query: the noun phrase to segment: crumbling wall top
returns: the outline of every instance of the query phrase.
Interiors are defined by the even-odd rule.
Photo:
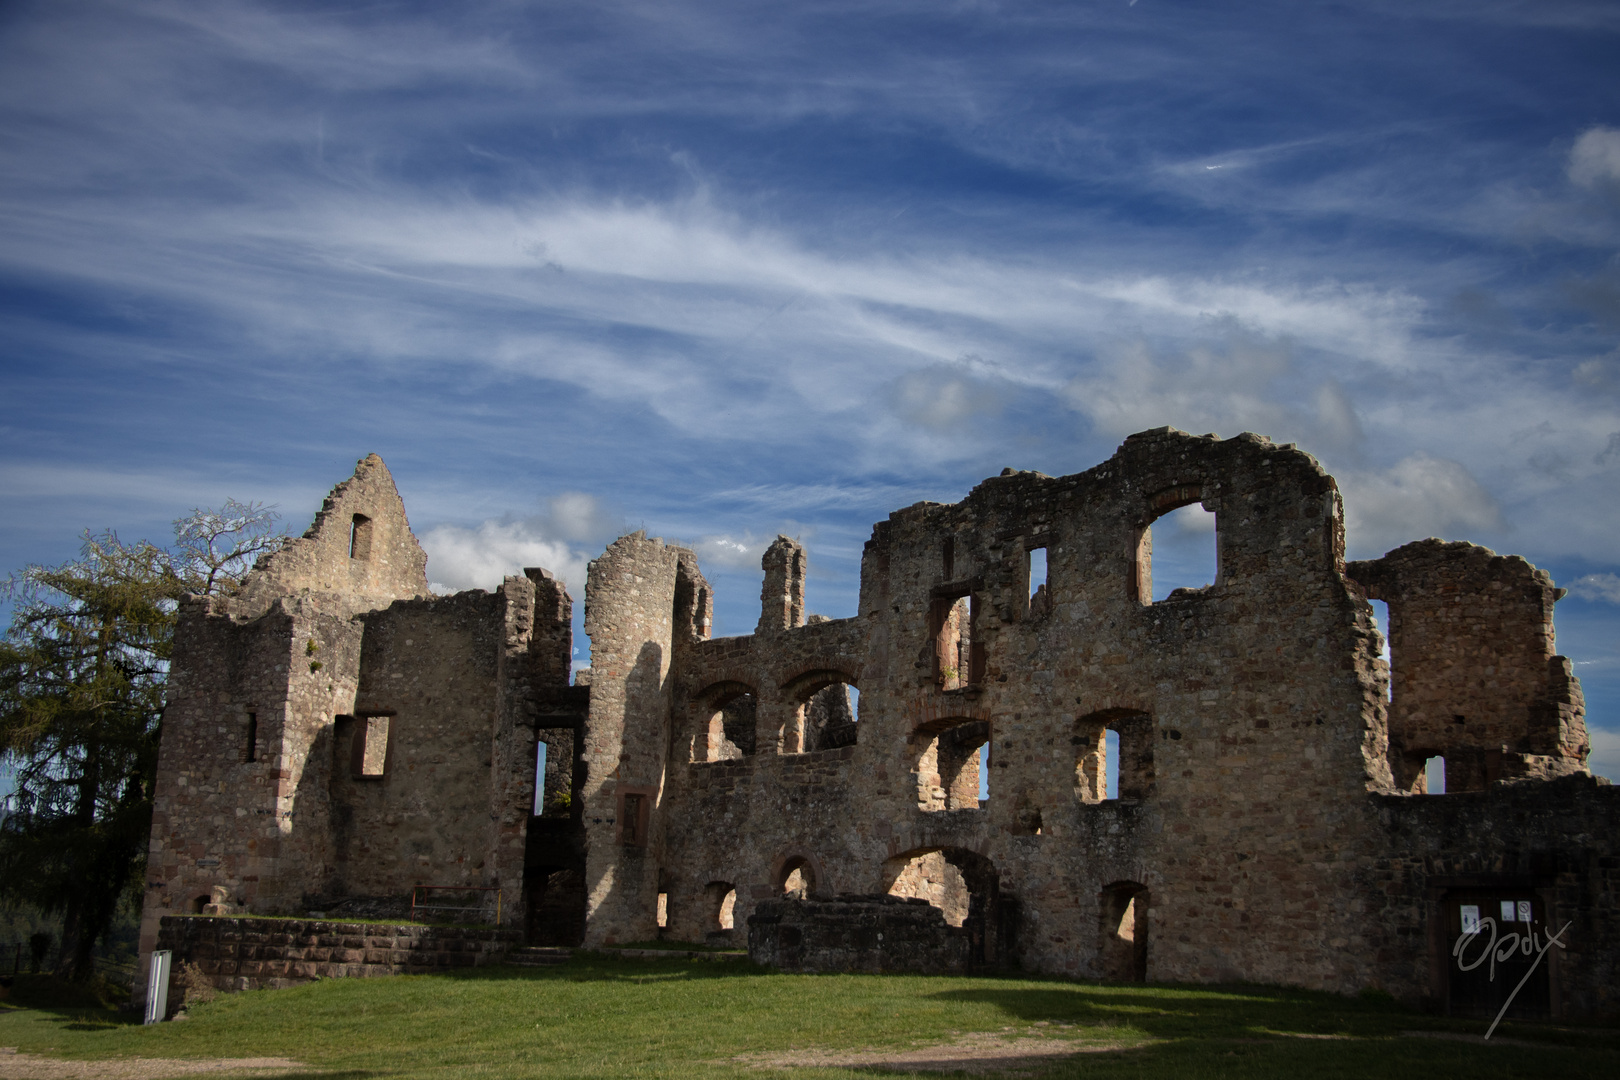
[[[352,611],[375,610],[396,600],[427,596],[426,555],[412,533],[403,504],[389,470],[380,457],[373,453],[359,461],[352,477],[334,486],[307,532],[278,551],[259,560],[232,607],[238,617],[255,617],[269,608],[278,598],[304,592],[334,595]]]

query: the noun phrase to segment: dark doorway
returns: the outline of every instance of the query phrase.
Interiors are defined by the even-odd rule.
[[[1557,927],[1547,928],[1542,900],[1531,890],[1504,888],[1454,889],[1442,903],[1448,1011],[1451,1015],[1493,1020],[1511,998],[1505,1017],[1517,1019],[1544,1019],[1551,1016],[1551,956],[1539,956],[1550,932],[1557,933]]]
[[[1104,886],[1100,895],[1100,926],[1099,961],[1102,977],[1110,980],[1140,982],[1145,981],[1147,973],[1149,891],[1140,883],[1125,881]]]

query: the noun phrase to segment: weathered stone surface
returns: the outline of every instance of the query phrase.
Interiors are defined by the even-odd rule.
[[[917,503],[876,524],[864,554],[858,614],[833,620],[804,611],[805,550],[784,536],[765,553],[761,616],[754,635],[711,639],[712,597],[692,552],[637,533],[620,538],[591,564],[585,597],[592,666],[569,683],[571,598],[539,569],[488,592],[425,597],[402,509],[375,458],[336,490],[298,557],[263,567],[238,600],[188,603],[182,614],[160,769],[143,947],[152,948],[160,919],[200,899],[256,913],[396,902],[418,883],[501,888],[501,918],[534,945],[618,944],[654,938],[753,945],[756,956],[792,967],[951,971],[1008,966],[1097,978],[1262,981],[1350,992],[1374,985],[1410,1000],[1456,996],[1446,963],[1462,901],[1522,897],[1540,928],[1571,923],[1569,947],[1548,958],[1544,1011],[1566,1016],[1612,1013],[1620,923],[1614,917],[1620,794],[1587,773],[1583,701],[1567,660],[1553,654],[1552,607],[1561,593],[1541,570],[1471,545],[1423,541],[1347,567],[1339,490],[1310,455],[1249,433],[1226,441],[1163,429],[1130,437],[1107,463],[1066,478],[1006,470],[952,505]],[[1152,601],[1152,522],[1191,502],[1215,513],[1218,572],[1212,584]],[[372,552],[392,544],[388,572],[331,566],[356,512],[372,518]],[[396,942],[371,932],[316,962],[368,967],[406,962]],[[1394,695],[1372,611],[1369,595],[1390,604]],[[1449,794],[1423,793],[1422,763],[1445,757]],[[1108,732],[1119,738],[1119,789],[1107,790]],[[546,746],[545,791],[534,793],[536,745]],[[989,798],[978,798],[979,755],[988,754]],[[1035,550],[1044,552],[1046,582],[1030,582]]]
[[[367,977],[433,971],[498,962],[520,941],[521,934],[512,930],[481,928],[451,928],[404,924],[385,928],[311,920],[275,920],[272,931],[265,933],[266,920],[222,917],[163,916],[155,947],[173,951],[172,979],[178,979],[181,965],[195,962],[216,988],[229,991],[284,987],[323,978]],[[372,951],[333,948],[323,942],[332,935],[354,935],[368,932],[389,945]],[[170,1002],[182,1000],[171,982]]]

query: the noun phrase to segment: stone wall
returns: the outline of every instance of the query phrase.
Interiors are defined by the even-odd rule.
[[[1547,777],[1583,770],[1587,749],[1583,700],[1566,658],[1554,655],[1553,606],[1565,591],[1555,588],[1548,574],[1517,557],[1502,557],[1476,545],[1428,539],[1405,545],[1376,560],[1349,564],[1346,573],[1365,588],[1368,596],[1388,603],[1392,685],[1389,727],[1396,787],[1422,793],[1425,759],[1444,756],[1447,792],[1479,791],[1498,778],[1532,774]]]
[[[586,880],[590,918],[585,941],[590,945],[647,940],[657,936],[656,911],[662,832],[667,815],[662,799],[669,710],[669,674],[674,633],[677,578],[683,552],[639,532],[616,540],[588,569],[585,629],[592,642],[589,713],[579,765],[584,774],[579,783],[587,853]]]
[[[418,597],[413,572],[328,596],[338,550],[327,531],[375,510],[373,529],[410,563],[403,512],[392,509],[371,458],[334,494],[299,558],[254,578],[253,605],[192,601],[183,612],[161,762],[146,920],[148,949],[161,919],[214,890],[252,913],[295,911],[311,881],[348,895],[402,890],[417,882],[499,885],[531,942],[733,941],[760,919],[762,957],[802,967],[908,964],[1005,966],[1094,978],[1266,982],[1349,992],[1377,986],[1411,1000],[1436,996],[1459,896],[1532,889],[1538,918],[1573,918],[1581,944],[1560,955],[1545,1010],[1577,1016],[1610,1010],[1616,943],[1608,931],[1620,814],[1612,790],[1590,778],[1580,685],[1552,645],[1552,608],[1561,593],[1541,570],[1470,545],[1424,541],[1347,567],[1338,487],[1309,454],[1249,433],[1227,440],[1163,429],[1131,436],[1107,462],[1069,477],[1005,470],[954,504],[916,503],[876,524],[864,552],[858,614],[835,620],[805,611],[806,551],[782,536],[766,552],[757,632],[711,640],[713,597],[692,552],[637,533],[617,539],[590,567],[584,603],[592,666],[569,686],[571,598],[544,570],[508,578],[497,592]],[[1152,600],[1154,521],[1192,503],[1215,513],[1216,580]],[[1425,753],[1446,754],[1454,793],[1426,796],[1416,778]],[[354,740],[386,717],[389,747],[356,779]],[[871,953],[862,928],[895,917],[906,949]],[[1369,595],[1390,603],[1395,679],[1384,662]],[[531,818],[537,740],[547,746],[548,808]],[[240,761],[252,709],[265,759]],[[1119,783],[1109,791],[1103,757],[1117,738]],[[1033,551],[1044,551],[1045,583],[1030,581]]]
[[[1382,986],[1407,999],[1426,999],[1443,1007],[1454,968],[1443,904],[1449,895],[1496,890],[1534,895],[1538,902],[1536,929],[1542,936],[1568,924],[1564,948],[1549,948],[1545,962],[1551,977],[1554,1016],[1620,1019],[1620,859],[1613,833],[1620,816],[1620,790],[1592,776],[1569,776],[1553,781],[1498,782],[1488,791],[1431,797],[1371,796],[1387,848],[1361,873],[1360,889],[1337,903],[1334,910],[1362,918],[1382,932],[1374,947]]]
[[[748,946],[750,959],[789,972],[830,972],[966,974],[975,968],[970,960],[970,941],[967,932],[948,926],[940,911],[924,900],[879,895],[821,900],[773,899],[761,902],[748,920]]]
[[[169,1002],[177,1005],[182,998],[177,982],[182,964],[195,963],[216,989],[231,991],[285,987],[324,978],[348,978],[431,973],[500,962],[521,937],[515,931],[485,928],[349,923],[321,920],[164,916],[155,947],[173,951]]]

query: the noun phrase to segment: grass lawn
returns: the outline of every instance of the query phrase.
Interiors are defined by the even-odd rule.
[[[1488,1022],[1446,1020],[1405,1011],[1388,1003],[1258,987],[1120,986],[1025,979],[780,975],[739,963],[630,960],[594,954],[551,969],[484,968],[446,975],[324,981],[292,989],[227,995],[190,1009],[188,1019],[146,1028],[95,1009],[0,1007],[0,1046],[67,1059],[287,1057],[308,1066],[274,1075],[344,1077],[870,1076],[899,1074],[899,1063],[849,1058],[849,1051],[892,1053],[925,1045],[1036,1048],[1013,1065],[1016,1075],[1050,1077],[1450,1077],[1620,1077],[1620,1031],[1505,1023],[1490,1043],[1475,1042]],[[15,1074],[0,1052],[0,1077]],[[1459,1037],[1414,1037],[1415,1030]]]

